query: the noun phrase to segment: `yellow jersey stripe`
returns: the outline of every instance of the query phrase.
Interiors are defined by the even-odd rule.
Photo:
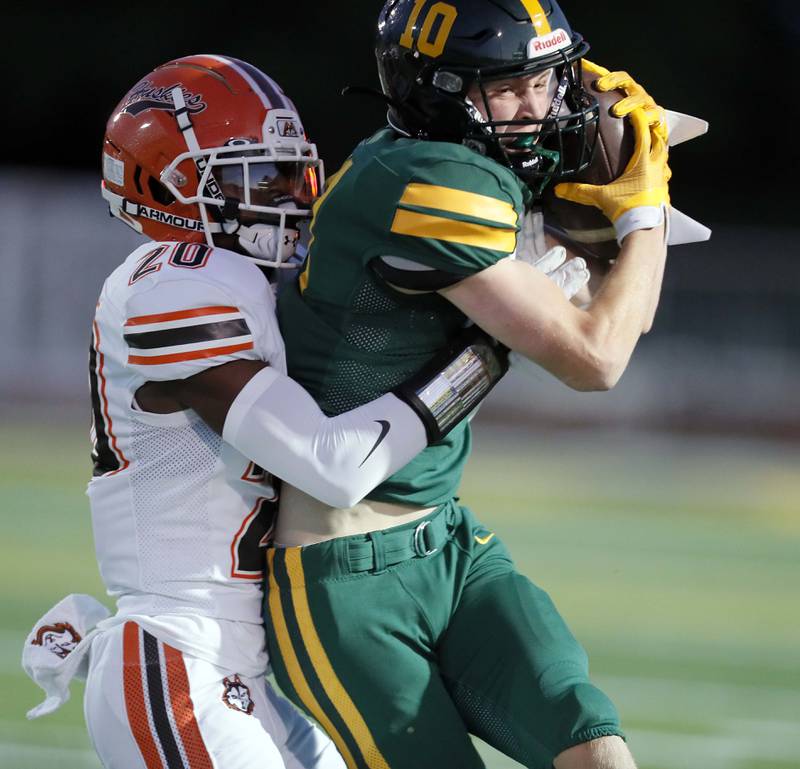
[[[279,649],[294,689],[307,709],[323,727],[333,740],[349,768],[355,769],[357,765],[346,743],[319,704],[310,687],[303,673],[291,640],[284,614],[278,585],[274,575],[274,563],[275,551],[272,547],[267,552],[269,579],[268,602],[270,617],[278,642]]]
[[[369,769],[390,769],[388,764],[377,746],[365,721],[336,675],[315,628],[307,597],[300,547],[286,549],[286,566],[290,581],[297,620],[305,648],[328,697],[344,721],[348,726]]]
[[[420,183],[408,183],[399,204],[429,208],[494,221],[507,225],[516,226],[518,217],[515,209],[512,204],[493,197],[447,187]]]
[[[539,0],[520,0],[529,15],[538,37],[549,33],[552,31],[550,24]]]
[[[516,246],[516,231],[501,229],[483,225],[398,209],[391,227],[393,233],[423,238],[429,238],[508,253],[513,252]]]
[[[315,202],[312,207],[312,221],[310,227],[311,236],[308,247],[309,256],[306,261],[306,265],[302,273],[299,278],[299,286],[301,293],[305,291],[307,287],[309,278],[309,272],[311,264],[310,251],[315,239],[314,230],[314,219],[320,207],[335,187],[338,182],[350,168],[353,163],[352,159],[348,159],[342,166],[328,181],[326,191]]]

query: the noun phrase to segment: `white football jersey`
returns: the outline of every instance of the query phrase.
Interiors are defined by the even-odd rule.
[[[232,646],[263,643],[261,620],[264,549],[278,508],[271,477],[230,446],[192,410],[163,415],[143,412],[137,405],[134,393],[146,382],[182,379],[235,359],[263,360],[285,374],[285,353],[277,323],[272,289],[260,269],[240,254],[199,244],[148,242],[137,249],[106,279],[96,310],[90,354],[90,379],[93,415],[94,475],[88,487],[98,563],[108,592],[117,598],[118,617],[152,617],[151,628],[178,648],[216,662],[226,658],[222,637],[226,629],[241,622],[251,629],[237,636]]]

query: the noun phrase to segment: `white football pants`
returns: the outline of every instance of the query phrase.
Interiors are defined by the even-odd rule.
[[[90,737],[105,769],[316,769],[345,769],[345,764],[331,740],[274,692],[263,677],[247,678],[175,650],[130,621],[100,634],[91,645],[84,709]]]

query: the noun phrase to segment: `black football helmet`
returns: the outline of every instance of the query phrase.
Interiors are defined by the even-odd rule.
[[[599,121],[599,107],[596,99],[584,88],[580,61],[590,48],[581,36],[573,31],[555,0],[451,0],[437,3],[430,0],[387,0],[379,16],[376,54],[382,89],[389,102],[389,124],[415,138],[463,143],[511,168],[538,194],[550,180],[567,178],[588,167],[593,154]],[[492,116],[484,86],[491,81],[532,75],[553,68],[556,86],[548,114],[541,119],[497,120]],[[484,98],[485,117],[467,95],[476,84]]]

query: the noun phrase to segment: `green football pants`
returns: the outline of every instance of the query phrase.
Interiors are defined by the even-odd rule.
[[[604,735],[621,735],[617,712],[608,698],[589,681],[587,657],[546,593],[516,571],[506,549],[494,534],[476,522],[471,512],[452,501],[421,521],[366,535],[341,538],[309,546],[270,549],[266,627],[273,670],[281,689],[329,732],[350,769],[470,769],[484,766],[469,738],[470,732],[529,768],[550,769],[555,755],[572,746]]]

